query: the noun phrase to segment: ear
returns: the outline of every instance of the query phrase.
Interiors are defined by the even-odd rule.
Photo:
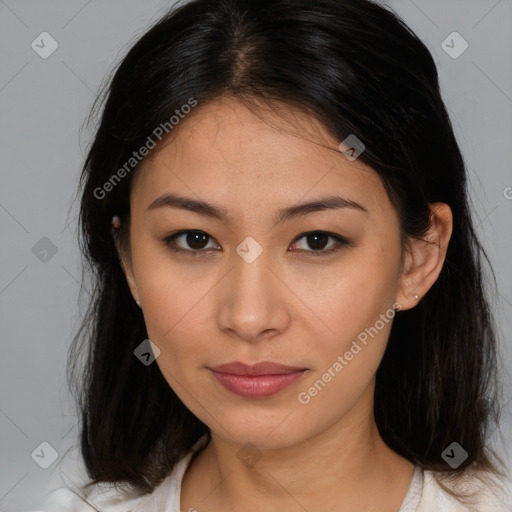
[[[400,277],[397,295],[397,301],[401,306],[401,311],[413,308],[429,290],[438,278],[444,263],[453,227],[453,216],[450,208],[446,203],[437,202],[429,205],[431,213],[431,225],[424,240],[410,239],[410,246],[407,250],[404,259],[403,271]]]
[[[112,228],[115,245],[118,257],[120,263],[126,278],[128,286],[135,301],[140,301],[136,280],[134,275],[132,261],[130,252],[128,248],[124,247],[119,238],[120,233],[114,228]]]

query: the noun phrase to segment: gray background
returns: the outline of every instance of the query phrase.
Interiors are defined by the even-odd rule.
[[[1,341],[0,366],[0,511],[36,510],[43,493],[60,485],[56,468],[65,450],[77,442],[75,409],[67,391],[65,376],[66,354],[79,320],[78,300],[80,261],[76,241],[76,204],[72,200],[91,131],[80,130],[101,82],[150,22],[162,15],[172,2],[160,0],[142,1],[55,0],[47,1],[0,0],[1,63],[0,68],[0,156],[1,160],[0,223],[2,236],[0,274]],[[512,368],[512,238],[509,233],[512,217],[512,147],[512,63],[509,50],[512,44],[512,0],[396,0],[388,2],[430,48],[439,69],[442,92],[469,170],[477,229],[494,265],[500,288],[500,301],[494,308],[500,326],[504,367]],[[506,404],[502,417],[502,428],[508,448],[512,443],[511,378],[508,370],[504,378]],[[42,31],[48,31],[60,46],[51,56],[43,60],[30,46]],[[45,440],[59,453],[59,460],[43,470],[30,455]],[[461,34],[470,46],[457,58],[450,57],[441,44],[454,30]],[[49,243],[43,239],[47,237],[58,251],[45,255],[36,248]],[[448,43],[457,50],[460,43]]]

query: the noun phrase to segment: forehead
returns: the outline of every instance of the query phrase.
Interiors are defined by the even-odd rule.
[[[206,198],[216,197],[215,203],[241,208],[255,207],[264,203],[270,207],[279,206],[334,193],[362,202],[373,204],[378,209],[382,209],[387,195],[376,172],[358,160],[350,161],[338,149],[339,142],[314,118],[301,111],[282,104],[255,110],[234,99],[223,98],[202,107],[198,105],[190,116],[184,119],[167,140],[143,161],[137,170],[132,188],[134,201],[148,205],[160,194],[170,191]]]

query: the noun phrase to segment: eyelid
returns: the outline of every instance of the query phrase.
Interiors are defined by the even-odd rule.
[[[163,239],[164,244],[171,250],[178,253],[184,253],[193,256],[202,256],[211,254],[212,249],[192,250],[194,249],[183,249],[179,247],[172,247],[170,244],[177,238],[183,235],[194,232],[199,233],[205,234],[209,239],[214,240],[219,245],[217,241],[211,236],[207,233],[201,230],[190,229],[188,230],[184,230],[178,231],[168,236]]]
[[[331,232],[318,229],[319,230],[314,230],[306,231],[296,236],[291,245],[295,245],[300,240],[311,234],[322,234],[336,241],[336,245],[330,248],[316,251],[312,250],[304,250],[290,251],[315,257],[320,256],[325,256],[336,252],[344,246],[353,246],[353,243],[345,237]],[[203,249],[199,250],[187,249],[183,249],[179,247],[173,247],[169,244],[177,238],[183,235],[194,232],[206,235],[209,239],[214,241],[219,245],[217,241],[210,235],[204,231],[195,229],[191,229],[187,230],[181,230],[167,236],[162,240],[167,247],[174,252],[183,253],[196,257],[197,256],[211,255],[212,249]]]
[[[305,250],[291,251],[296,252],[303,254],[307,257],[314,257],[327,256],[334,253],[338,252],[342,247],[347,246],[352,246],[353,244],[350,240],[342,236],[328,231],[320,230],[312,230],[301,233],[297,236],[292,243],[293,246],[300,240],[305,237],[312,234],[322,234],[336,241],[336,243],[332,248],[315,251],[313,250]]]

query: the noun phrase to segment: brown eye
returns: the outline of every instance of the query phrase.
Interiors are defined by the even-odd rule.
[[[163,240],[172,250],[179,252],[185,252],[194,255],[201,252],[207,252],[207,249],[211,249],[211,247],[207,247],[209,239],[214,240],[209,235],[204,232],[196,230],[190,230],[186,231],[181,231]],[[180,244],[175,243],[177,240],[181,240]]]
[[[348,245],[352,245],[350,241],[338,235],[321,231],[304,233],[298,237],[293,245],[295,248],[291,251],[304,253],[308,256],[321,256],[336,252],[343,246]],[[193,256],[210,254],[212,250],[219,250],[219,247],[208,247],[208,242],[214,240],[211,236],[202,231],[196,230],[184,230],[167,237],[163,241],[172,251],[183,253]],[[306,246],[296,250],[300,240],[305,240]],[[329,245],[329,240],[335,241]],[[181,243],[177,243],[181,238]]]
[[[317,250],[324,250],[326,245],[327,245],[330,237],[323,233],[314,233],[306,236],[307,243],[312,249]]]
[[[350,242],[346,239],[338,235],[320,231],[313,232],[305,233],[296,238],[296,241],[305,240],[305,247],[299,248],[301,252],[310,253],[307,255],[320,256],[335,252],[345,245],[350,245]],[[329,239],[335,240],[334,244],[328,245]],[[297,246],[299,242],[296,242],[292,245]]]
[[[202,232],[192,231],[182,235],[185,236],[185,240],[189,247],[196,250],[200,250],[206,247],[209,236]]]

